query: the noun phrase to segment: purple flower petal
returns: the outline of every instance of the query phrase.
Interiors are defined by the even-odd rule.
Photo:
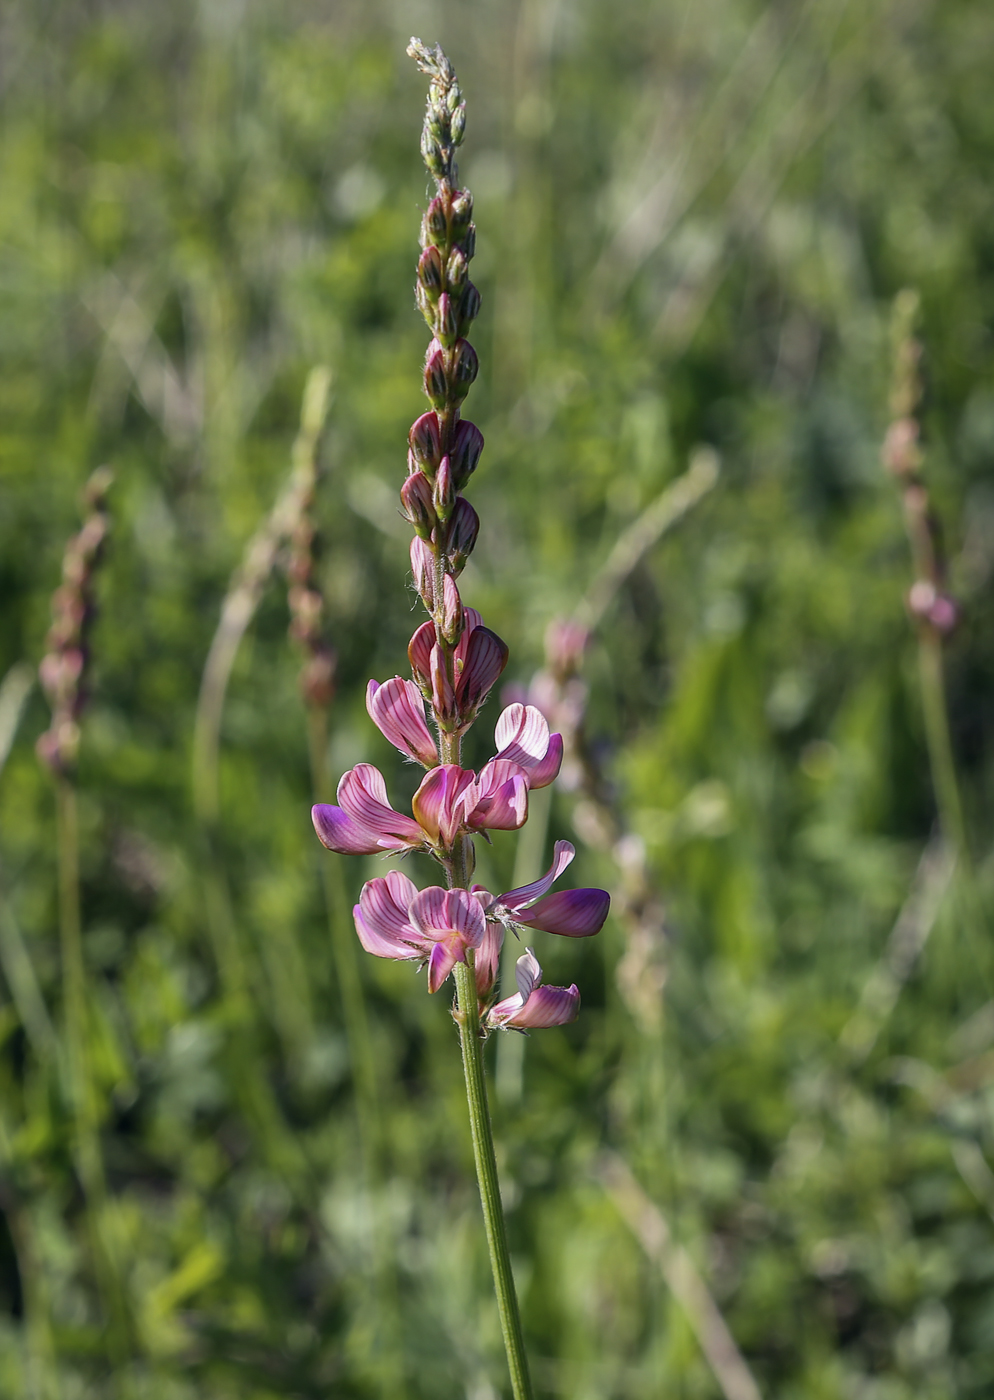
[[[358,826],[377,839],[371,849],[403,849],[423,844],[423,832],[414,820],[396,812],[390,807],[383,777],[374,766],[362,763],[342,776],[337,794],[342,810]]]
[[[366,705],[371,718],[387,739],[403,754],[414,758],[428,769],[437,766],[438,754],[425,719],[423,701],[417,685],[398,676],[380,685],[372,679],[367,688]]]
[[[517,1029],[528,1029],[546,1028],[567,1024],[578,1018],[580,1003],[580,993],[574,984],[567,988],[542,985],[534,990],[521,1009],[504,1020],[502,1024]],[[503,1002],[493,1009],[491,1015],[495,1020],[502,1007]]]
[[[515,921],[526,926],[570,937],[585,937],[595,935],[604,924],[610,907],[610,896],[606,891],[594,888],[587,888],[556,892],[540,900],[525,912],[513,914]]]
[[[570,842],[562,840],[555,843],[553,862],[548,871],[538,880],[528,885],[514,889],[498,897],[496,904],[509,913],[516,919],[520,919],[521,912],[547,892],[558,877],[574,858],[575,849]]]
[[[493,920],[487,920],[483,939],[475,953],[475,969],[478,994],[482,997],[488,997],[496,982],[499,967],[500,955],[504,939],[504,927]]]
[[[319,839],[326,848],[339,854],[377,854],[384,849],[378,834],[355,821],[338,807],[330,804],[317,804],[312,807],[312,821]]]

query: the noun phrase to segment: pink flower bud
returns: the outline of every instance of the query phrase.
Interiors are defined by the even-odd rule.
[[[421,625],[414,634],[409,644],[408,655],[415,681],[424,696],[431,698],[431,653],[436,641],[435,631],[433,622],[429,621]]]
[[[441,256],[436,246],[430,244],[422,253],[418,263],[417,275],[420,283],[429,299],[435,301],[443,288],[443,272]]]
[[[958,609],[953,599],[936,588],[929,580],[917,580],[908,594],[908,607],[913,616],[929,624],[940,634],[946,635],[954,629],[958,620]]]
[[[484,437],[475,424],[467,420],[461,420],[456,425],[452,437],[450,452],[451,467],[456,491],[462,491],[477,465],[484,445]]]
[[[449,519],[455,506],[456,494],[449,456],[445,456],[440,463],[435,480],[432,496],[432,501],[437,518],[444,523]]]
[[[430,662],[431,702],[437,721],[443,729],[450,730],[456,722],[456,713],[455,692],[446,670],[444,654],[437,644],[432,647]]]
[[[429,411],[416,420],[409,432],[409,447],[411,456],[418,467],[432,479],[437,468],[441,455],[441,435],[437,414],[433,411]]]
[[[425,238],[425,244],[447,241],[448,223],[444,202],[441,197],[436,196],[430,203],[424,217],[423,228],[429,236]]]
[[[456,501],[448,529],[446,550],[451,568],[456,576],[462,571],[475,545],[479,527],[479,518],[475,510],[465,498],[459,497]]]
[[[468,276],[468,261],[462,249],[457,246],[450,252],[445,269],[445,276],[450,288],[456,290],[464,284]]]
[[[458,403],[465,396],[477,376],[479,365],[478,358],[472,345],[467,340],[459,340],[456,345],[452,373],[451,394]]]
[[[463,235],[471,222],[473,210],[473,196],[469,190],[460,190],[455,193],[451,203],[452,233],[453,240],[461,243]]]
[[[426,544],[417,536],[411,541],[411,563],[415,586],[427,609],[433,611],[435,603],[434,593],[435,565],[434,557]]]
[[[451,348],[457,339],[459,328],[459,320],[457,306],[452,297],[447,293],[443,293],[438,299],[435,326],[435,333],[439,341],[447,348]]]
[[[436,410],[444,407],[449,395],[448,384],[445,369],[445,358],[442,345],[437,338],[433,338],[429,345],[424,368],[424,392]],[[470,379],[462,390],[462,397],[467,392],[472,379]]]
[[[459,336],[464,336],[479,313],[481,305],[481,297],[475,285],[471,282],[467,282],[461,295],[456,319]]]
[[[451,575],[446,573],[444,580],[443,609],[441,627],[442,635],[449,644],[453,646],[460,640],[464,627],[463,610],[457,586]]]
[[[426,541],[431,538],[431,534],[437,522],[432,503],[432,487],[426,476],[418,469],[405,482],[400,491],[404,517],[412,526],[421,540]]]
[[[887,431],[881,454],[885,468],[897,477],[905,477],[913,473],[920,464],[919,427],[914,418],[904,417],[892,422]]]

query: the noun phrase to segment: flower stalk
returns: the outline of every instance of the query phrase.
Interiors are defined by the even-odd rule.
[[[516,992],[499,1001],[496,986],[504,936],[532,929],[568,937],[594,936],[606,920],[610,897],[600,889],[550,891],[575,854],[569,842],[557,842],[551,868],[529,883],[496,896],[472,882],[475,837],[496,830],[520,830],[528,817],[529,794],[554,782],[563,760],[563,742],[533,705],[511,704],[499,717],[495,730],[496,755],[478,773],[462,768],[462,737],[475,721],[508,661],[508,647],[461,598],[457,582],[476,542],[480,519],[462,494],[480,459],[484,439],[476,426],[461,417],[461,406],[478,370],[477,356],[466,337],[481,304],[467,271],[475,249],[471,194],[457,185],[455,154],[465,130],[465,107],[454,71],[443,51],[412,39],[408,51],[430,80],[421,151],[436,188],[422,222],[415,298],[432,334],[424,365],[424,388],[431,408],[414,422],[408,437],[408,476],[401,489],[402,512],[415,531],[410,554],[414,584],[428,614],[407,647],[412,677],[369,682],[366,707],[375,724],[404,757],[426,770],[408,815],[391,807],[383,776],[370,764],[360,763],[339,781],[336,804],[317,803],[311,812],[318,837],[328,849],[343,854],[423,852],[443,869],[446,884],[421,890],[398,869],[365,883],[353,913],[358,938],[366,952],[426,968],[429,993],[453,977],[474,1154],[497,1299],[515,1400],[530,1400],[532,1392],[501,1203],[483,1060],[484,1041],[492,1032],[560,1026],[577,1018],[580,1000],[578,988],[544,986],[539,962],[530,948],[515,963]]]

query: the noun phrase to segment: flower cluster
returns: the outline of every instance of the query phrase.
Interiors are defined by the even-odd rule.
[[[68,775],[75,765],[79,744],[79,717],[86,702],[86,673],[89,657],[89,633],[95,613],[93,584],[110,524],[105,501],[114,477],[108,468],[100,467],[91,475],[84,489],[84,503],[89,510],[81,530],[69,540],[63,559],[62,582],[52,599],[53,622],[46,639],[47,651],[39,666],[40,681],[53,713],[50,728],[39,737],[36,747],[40,760],[56,774]]]
[[[345,854],[427,852],[445,869],[448,886],[420,890],[400,871],[368,881],[353,912],[361,946],[375,955],[427,966],[429,991],[435,992],[460,961],[474,967],[482,1030],[562,1025],[578,1014],[578,988],[545,987],[531,950],[518,960],[518,993],[497,1003],[494,990],[504,933],[529,927],[576,938],[596,934],[606,919],[610,897],[598,889],[548,892],[575,854],[568,842],[558,842],[550,871],[534,884],[497,896],[469,883],[474,866],[473,838],[493,830],[516,830],[526,822],[529,792],[554,782],[563,761],[563,741],[535,705],[514,702],[501,713],[495,729],[495,756],[478,772],[461,767],[461,741],[508,663],[508,647],[460,597],[457,581],[476,542],[480,519],[462,493],[479,461],[484,440],[477,426],[461,418],[461,405],[477,373],[477,356],[466,338],[481,301],[467,273],[475,244],[471,194],[457,186],[454,156],[465,128],[465,109],[456,77],[444,53],[413,40],[409,51],[431,79],[421,150],[438,189],[423,218],[415,297],[432,333],[424,367],[424,388],[431,407],[409,430],[407,478],[400,491],[403,513],[415,531],[410,552],[414,584],[430,618],[416,629],[407,648],[412,677],[369,682],[366,707],[373,721],[400,753],[428,770],[414,796],[410,816],[391,807],[383,777],[376,768],[363,762],[342,776],[335,804],[317,804],[312,813],[317,836],[328,849]]]

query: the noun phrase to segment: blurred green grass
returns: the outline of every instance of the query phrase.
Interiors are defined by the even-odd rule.
[[[345,1042],[310,824],[306,738],[281,579],[275,575],[235,667],[223,723],[221,857],[250,992],[249,1024],[234,1024],[211,949],[191,791],[191,735],[200,675],[232,570],[285,479],[307,370],[320,361],[336,374],[320,498],[322,576],[340,668],[329,750],[336,773],[363,757],[384,766],[398,802],[414,784],[364,715],[365,680],[400,671],[414,615],[396,500],[426,337],[411,292],[424,178],[417,151],[423,87],[403,50],[411,29],[446,43],[470,102],[463,176],[477,196],[480,378],[466,407],[488,440],[470,495],[484,523],[463,595],[511,645],[510,679],[528,682],[550,618],[570,611],[620,533],[706,443],[721,454],[721,484],[629,577],[588,656],[590,737],[665,905],[665,1015],[650,1029],[615,976],[628,936],[616,920],[591,944],[538,950],[550,980],[577,980],[585,1002],[578,1024],[526,1041],[523,1099],[495,1106],[512,1240],[540,1394],[585,1398],[719,1395],[686,1317],[607,1194],[597,1166],[605,1146],[622,1154],[706,1279],[764,1394],[822,1400],[983,1397],[993,1384],[990,1000],[994,459],[991,11],[979,0],[815,5],[580,3],[189,5],[7,5],[0,68],[0,669],[38,660],[80,485],[101,460],[117,474],[79,776],[90,1049],[111,1198],[107,1222],[134,1323],[125,1360],[108,1362],[85,1214],[72,1162],[56,1049],[32,1035],[8,951],[20,935],[58,1038],[62,1028],[52,792],[32,749],[48,718],[36,688],[0,780],[0,891],[6,911],[0,1017],[0,1394],[36,1396],[262,1397],[395,1394],[383,1356],[402,1354],[409,1396],[495,1396],[503,1373],[450,1018],[406,969],[364,958],[388,1146],[383,1179],[363,1197]],[[950,703],[982,909],[973,929],[955,892],[864,1064],[839,1047],[935,826],[911,631],[902,602],[910,574],[897,494],[877,462],[887,415],[889,305],[905,285],[920,289],[927,360],[927,478],[944,522],[964,621],[949,647]],[[378,1219],[396,1264],[399,1320],[390,1332],[372,1264]],[[576,881],[620,885],[613,861],[581,846]],[[516,842],[499,836],[486,858],[495,888],[510,882]],[[560,792],[548,835],[574,838],[575,796]],[[346,863],[352,892],[373,867]]]

